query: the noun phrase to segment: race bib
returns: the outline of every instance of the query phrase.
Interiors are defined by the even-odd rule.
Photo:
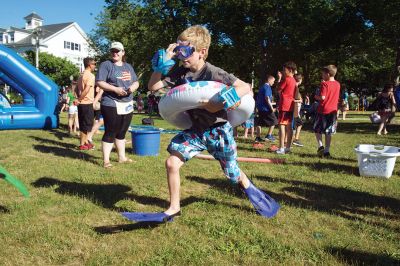
[[[127,102],[122,102],[114,101],[116,105],[117,110],[117,114],[119,115],[123,115],[128,114],[132,112],[133,112],[133,101]]]

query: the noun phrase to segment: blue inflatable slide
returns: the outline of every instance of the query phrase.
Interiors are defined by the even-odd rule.
[[[0,44],[0,80],[21,94],[23,98],[23,103],[11,105],[6,97],[0,93],[0,130],[13,129],[48,129],[57,128],[59,124],[58,109],[57,105],[58,101],[58,86],[24,59],[12,50]]]

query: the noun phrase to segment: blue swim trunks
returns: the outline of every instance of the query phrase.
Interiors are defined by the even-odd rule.
[[[241,125],[245,128],[250,128],[254,127],[254,122],[255,114],[253,113],[248,120],[247,120]]]
[[[189,160],[196,155],[205,150],[207,150],[214,158],[218,160],[227,178],[233,183],[237,183],[240,176],[240,169],[237,162],[237,148],[236,143],[233,137],[232,127],[228,122],[221,125],[208,129],[201,134],[189,129],[183,131],[174,137],[166,150],[171,153],[175,151],[181,154],[185,162]]]

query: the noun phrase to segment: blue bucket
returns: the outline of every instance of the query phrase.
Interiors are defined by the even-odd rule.
[[[159,154],[160,146],[160,130],[153,128],[146,129],[145,127],[141,129],[135,129],[130,131],[132,135],[132,152],[137,155],[142,156],[156,156]]]

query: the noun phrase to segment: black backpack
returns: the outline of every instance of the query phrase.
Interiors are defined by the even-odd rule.
[[[154,123],[154,120],[151,118],[143,118],[142,121],[142,125],[152,125],[153,127]]]

